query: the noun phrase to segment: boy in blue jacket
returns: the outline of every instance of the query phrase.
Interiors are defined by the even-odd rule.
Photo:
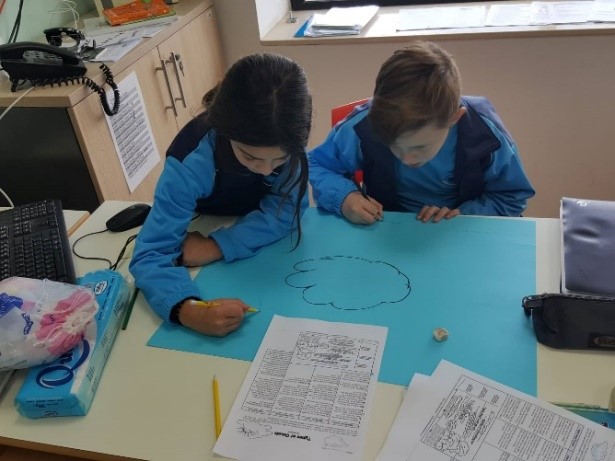
[[[449,219],[461,214],[476,215],[518,216],[525,210],[527,201],[535,193],[524,172],[515,144],[489,101],[481,97],[461,97],[459,70],[450,55],[432,42],[416,42],[410,46],[397,51],[383,64],[377,77],[373,99],[355,108],[351,114],[335,126],[324,143],[309,153],[310,183],[318,206],[358,224],[370,224],[382,219],[383,210],[415,212],[421,222]],[[363,171],[363,195],[354,177],[356,171]]]
[[[204,97],[205,112],[187,124],[179,133],[168,150],[165,166],[157,185],[152,209],[138,236],[130,270],[153,310],[168,322],[181,325],[207,335],[223,336],[238,328],[249,306],[239,299],[223,298],[213,300],[216,307],[204,308],[191,302],[202,297],[185,266],[202,266],[221,259],[228,262],[252,256],[260,249],[297,230],[296,245],[301,237],[300,218],[307,206],[307,159],[305,150],[311,126],[311,98],[304,71],[290,59],[272,54],[256,54],[241,59],[231,67],[220,84]],[[187,230],[195,211],[210,214],[241,216],[232,227],[218,229],[207,236]]]

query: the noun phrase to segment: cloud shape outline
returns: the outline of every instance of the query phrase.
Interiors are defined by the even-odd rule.
[[[303,298],[308,304],[320,306],[328,305],[341,310],[360,310],[374,308],[381,305],[399,303],[408,297],[411,291],[411,285],[409,277],[390,263],[354,256],[335,255],[303,260],[296,263],[293,267],[295,271],[287,276],[285,280],[286,284],[291,287],[301,289]],[[375,283],[379,283],[378,289],[373,289]]]

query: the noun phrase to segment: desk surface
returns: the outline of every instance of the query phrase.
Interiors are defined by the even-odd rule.
[[[32,420],[20,416],[14,408],[13,400],[23,380],[24,372],[19,372],[0,403],[0,444],[17,446],[96,459],[111,459],[117,456],[150,460],[179,461],[221,459],[212,455],[214,437],[211,380],[214,372],[219,379],[223,420],[228,413],[250,366],[249,362],[148,347],[146,342],[162,321],[150,310],[141,293],[135,305],[127,330],[118,333],[90,411],[86,417],[78,417]],[[606,406],[611,388],[615,383],[615,371],[612,354],[597,352],[561,352],[538,346],[538,397],[552,401],[583,402]],[[558,291],[560,266],[559,222],[555,219],[537,219],[537,292]],[[375,460],[402,400],[403,387],[378,383],[370,419],[364,460]],[[82,239],[79,252],[87,256],[117,255],[132,231],[114,234],[105,233]],[[106,202],[71,236],[71,241],[87,233],[102,230],[107,219],[126,206],[127,202]],[[75,259],[77,273],[103,268],[99,262]],[[126,274],[131,250],[117,269]],[[200,218],[204,226],[211,225],[211,218]]]
[[[82,224],[90,217],[90,213],[86,211],[64,210],[65,223],[69,237],[73,235],[79,227]]]

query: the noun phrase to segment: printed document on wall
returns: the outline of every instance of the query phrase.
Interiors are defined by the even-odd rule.
[[[255,461],[288,461],[290,455],[293,461],[321,460],[326,461],[361,461],[368,421],[387,333],[386,327],[274,316],[214,448],[214,453],[231,458]]]
[[[377,461],[511,461],[615,461],[615,431],[559,407],[520,392],[446,361],[441,361],[431,377],[418,376],[411,381],[397,416]]]
[[[134,191],[145,178],[160,161],[160,156],[153,135],[149,120],[146,111],[143,97],[136,74],[132,72],[117,85],[121,96],[120,109],[116,115],[106,117],[112,137],[130,192]],[[113,102],[113,91],[107,91],[107,99]]]

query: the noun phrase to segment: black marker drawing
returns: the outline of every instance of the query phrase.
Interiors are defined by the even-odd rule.
[[[292,287],[303,289],[303,299],[308,303],[314,305],[330,305],[336,309],[349,310],[360,310],[376,307],[382,304],[391,304],[403,301],[410,293],[411,287],[409,278],[396,267],[383,261],[374,261],[359,257],[338,255],[300,261],[294,265],[295,272],[286,277],[286,284]]]
[[[272,435],[271,426],[263,424],[257,421],[248,421],[244,419],[237,420],[237,429],[239,433],[251,439],[264,437],[267,436]]]

